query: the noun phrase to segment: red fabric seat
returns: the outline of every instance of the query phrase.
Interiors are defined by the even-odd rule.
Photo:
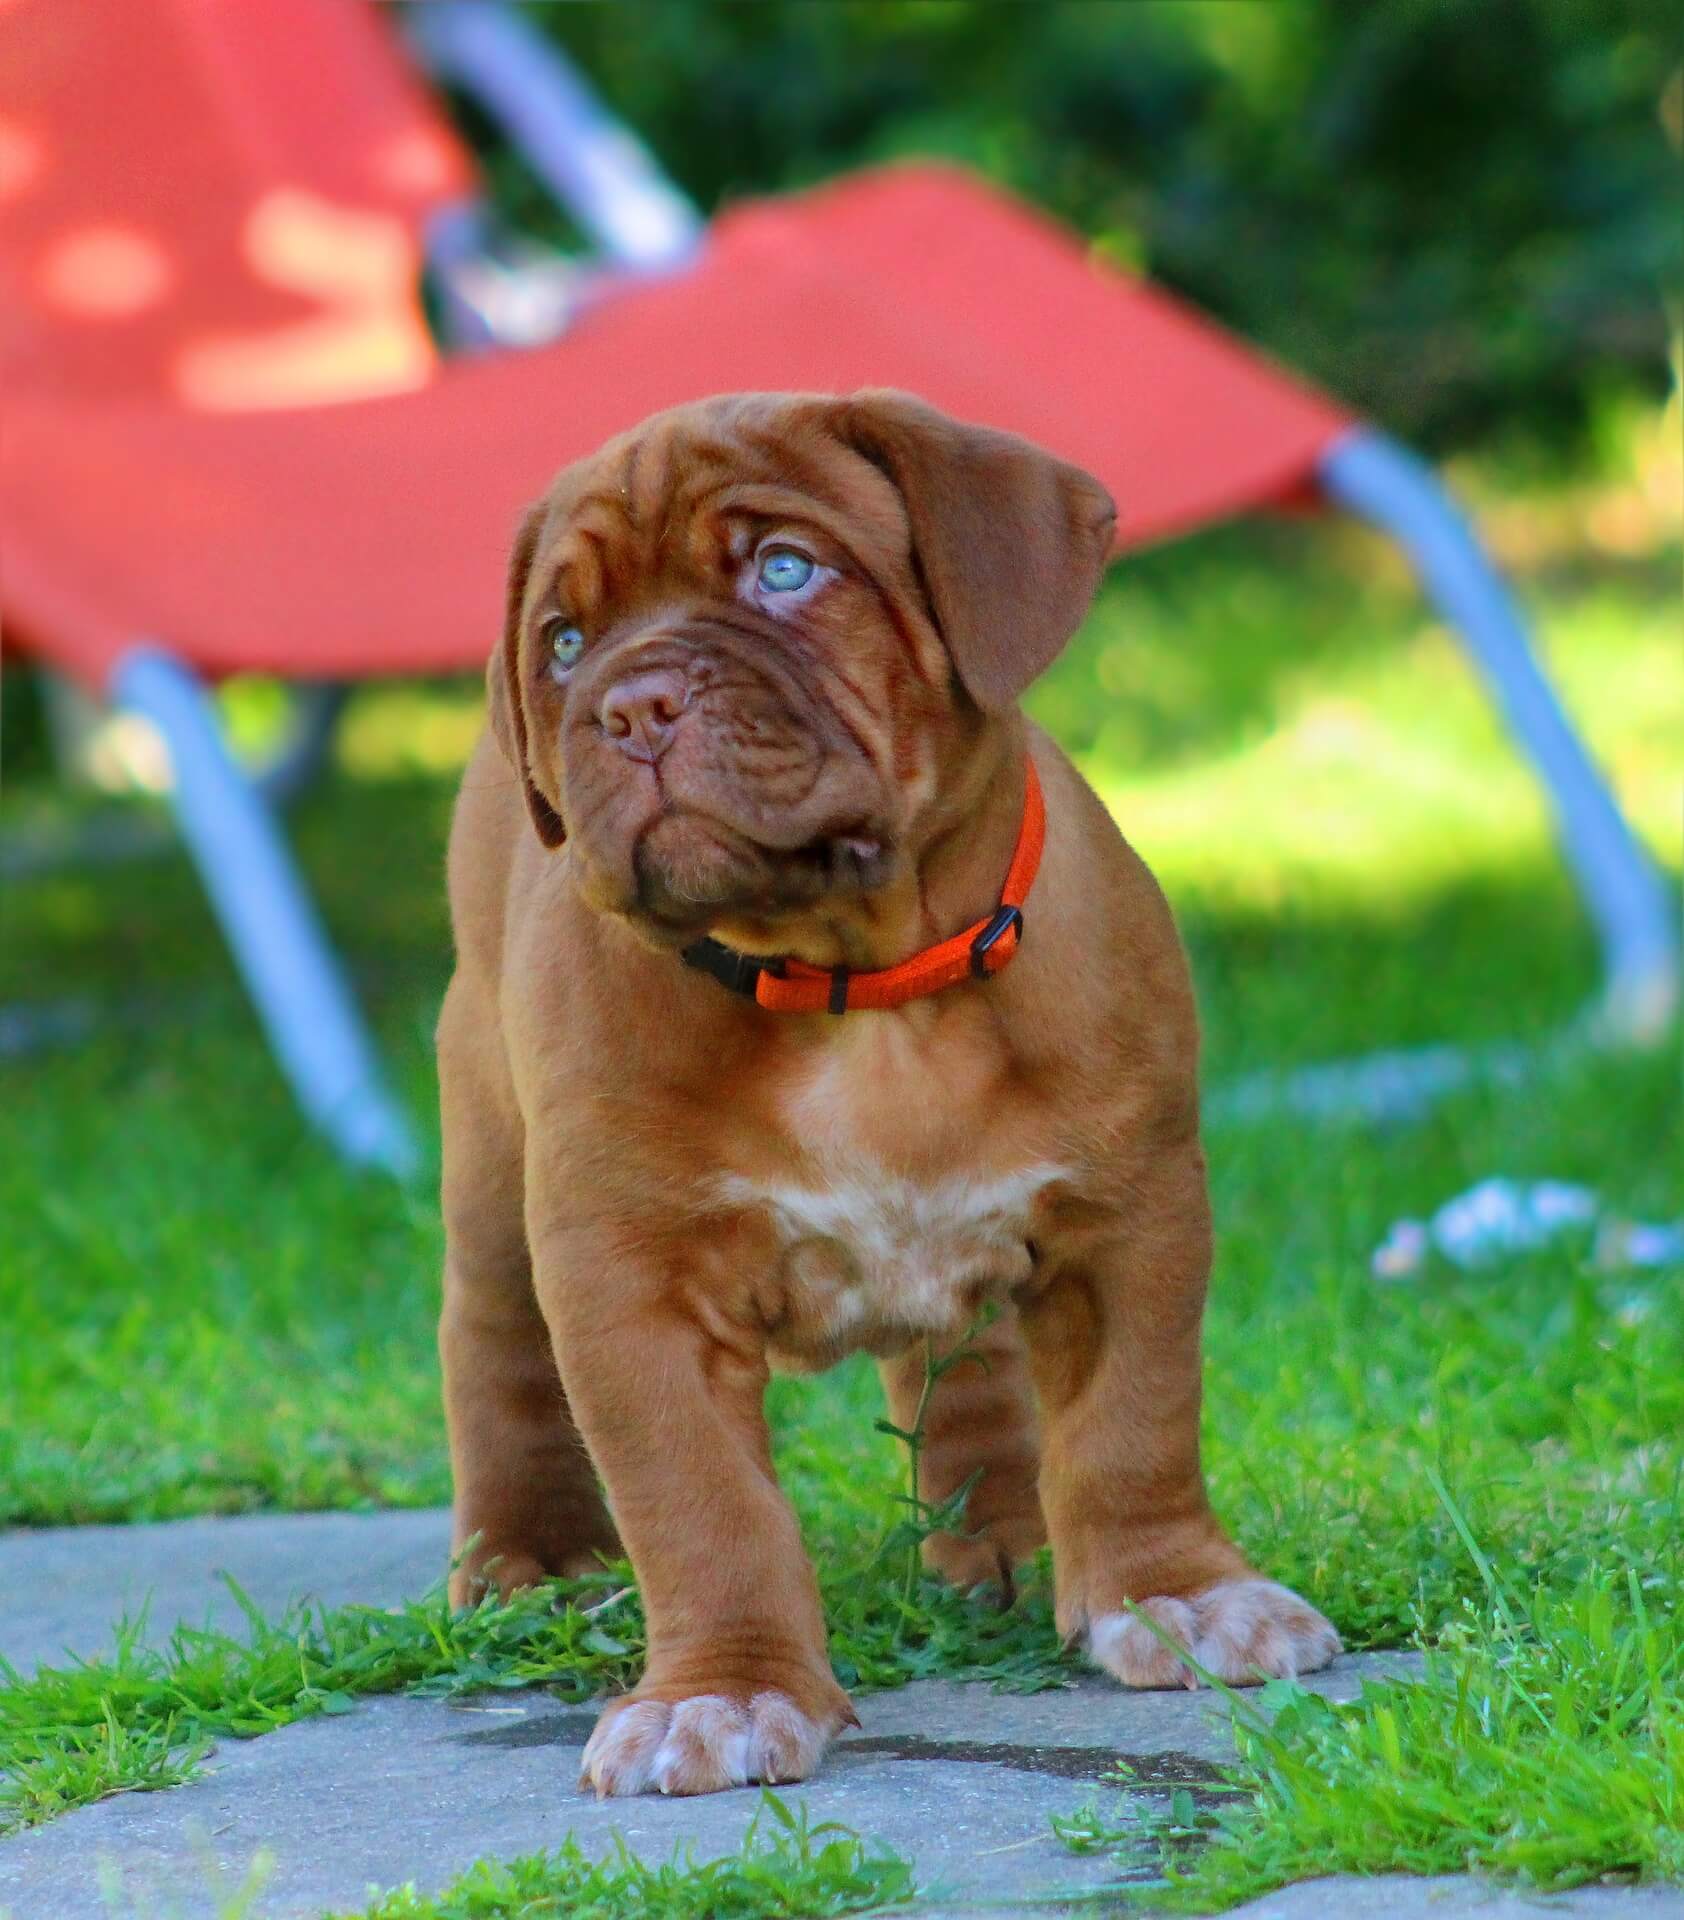
[[[1099,473],[1121,502],[1120,545],[1150,541],[1302,490],[1346,416],[1173,301],[1093,261],[1077,241],[1000,194],[948,169],[907,165],[727,212],[684,273],[614,287],[546,349],[477,360],[441,361],[422,327],[417,296],[425,221],[472,191],[473,167],[399,60],[380,9],[334,0],[7,0],[0,7],[0,373],[8,387],[0,455],[0,605],[8,635],[94,688],[137,639],[162,643],[200,670],[340,678],[474,666],[490,650],[505,547],[520,508],[560,465],[661,406],[728,389],[910,388],[958,415],[1016,429]]]
[[[138,635],[159,639],[209,673],[254,669],[311,677],[350,677],[470,666],[490,650],[506,546],[519,510],[556,468],[658,407],[741,387],[842,391],[876,383],[910,388],[958,415],[1018,430],[1100,474],[1121,503],[1119,545],[1137,545],[1301,491],[1347,417],[1156,292],[1094,264],[1064,234],[976,183],[942,170],[905,168],[858,177],[814,194],[748,205],[720,220],[700,263],[678,278],[623,288],[542,351],[442,364],[423,388],[382,398],[288,410],[202,413],[161,403],[21,394],[7,410],[0,510],[6,532],[4,608],[32,644],[91,684]]]
[[[177,395],[182,353],[227,346],[317,321],[340,300],[368,303],[380,281],[392,280],[412,312],[422,230],[429,217],[476,190],[473,164],[395,49],[383,8],[340,0],[0,0],[0,362],[9,394],[52,387],[76,396]]]

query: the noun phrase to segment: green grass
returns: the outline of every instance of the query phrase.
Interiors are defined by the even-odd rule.
[[[89,1692],[88,1709],[77,1718],[33,1724],[25,1731],[0,1730],[0,1837],[118,1794],[161,1790],[193,1780],[211,1747],[209,1735],[183,1727],[179,1714],[168,1708],[153,1718],[126,1718],[99,1692]],[[25,1691],[24,1698],[37,1702],[42,1696]],[[5,1719],[13,1721],[19,1701]]]
[[[179,1623],[161,1647],[146,1644],[135,1621],[121,1624],[111,1655],[23,1675],[0,1664],[0,1836],[118,1792],[149,1791],[190,1779],[216,1737],[253,1738],[304,1718],[347,1711],[357,1698],[401,1691],[436,1698],[538,1686],[572,1702],[629,1688],[642,1668],[647,1639],[639,1600],[625,1565],[452,1615],[441,1592],[398,1608],[300,1606],[271,1622],[240,1597],[247,1622],[243,1637]],[[933,1675],[988,1682],[1001,1690],[1032,1691],[1063,1685],[1075,1661],[1057,1642],[1046,1581],[1039,1582],[1008,1612],[903,1571],[919,1536],[918,1523],[889,1517],[865,1562],[827,1570],[822,1582],[836,1672],[855,1693],[890,1688]]]
[[[184,861],[70,870],[8,887],[0,1001],[83,997],[108,1014],[86,1044],[1,1065],[0,1523],[57,1524],[266,1509],[435,1503],[448,1495],[432,1336],[441,1241],[433,1194],[349,1178],[303,1130],[264,1053]],[[1609,1569],[1635,1574],[1654,1638],[1664,1661],[1681,1631],[1646,1582],[1675,1579],[1684,1401],[1684,1285],[1679,1272],[1604,1272],[1575,1240],[1476,1274],[1433,1265],[1409,1285],[1377,1286],[1366,1261],[1387,1228],[1494,1172],[1585,1180],[1631,1217],[1675,1214],[1681,1135],[1674,1049],[1557,1059],[1524,1087],[1474,1086],[1415,1124],[1387,1129],[1216,1119],[1208,1131],[1221,1245],[1209,1319],[1207,1454],[1216,1499],[1258,1561],[1324,1606],[1354,1647],[1442,1642],[1448,1672],[1473,1673],[1496,1620],[1488,1587],[1432,1482],[1439,1476],[1530,1624],[1528,1646],[1561,1648]],[[1132,563],[1035,698],[1165,880],[1186,931],[1207,1019],[1207,1083],[1385,1045],[1543,1038],[1572,1016],[1595,984],[1594,947],[1550,850],[1546,818],[1451,646],[1370,547],[1296,526],[1228,533]],[[532,1677],[584,1690],[632,1671],[640,1644],[633,1602],[597,1625],[623,1652],[586,1648],[542,1609],[448,1627],[435,1609],[290,1622],[251,1649],[189,1637],[161,1669],[135,1649],[84,1675],[0,1689],[0,1736],[16,1764],[11,1818],[40,1818],[106,1785],[161,1783],[202,1735],[254,1729],[368,1687]],[[368,690],[351,712],[339,771],[295,817],[303,858],[416,1111],[431,1108],[430,1028],[449,962],[440,864],[453,772],[475,725],[475,690],[454,685]],[[1003,1620],[904,1579],[904,1555],[878,1560],[903,1470],[869,1368],[856,1363],[769,1396],[780,1465],[822,1569],[839,1674],[862,1688],[938,1671],[1044,1685],[1061,1671],[1043,1583]],[[1568,698],[1652,843],[1676,866],[1675,784],[1684,712],[1673,553],[1525,581]],[[1331,1767],[1367,1721],[1304,1711],[1290,1736],[1310,1767]],[[91,810],[24,782],[0,801],[0,831]],[[1312,1831],[1304,1792],[1274,1818],[1273,1832]],[[1499,1718],[1493,1739],[1518,1753],[1522,1719]]]
[[[1326,1871],[1430,1873],[1473,1871],[1552,1890],[1608,1878],[1684,1878],[1684,1643],[1668,1614],[1678,1598],[1630,1566],[1586,1574],[1568,1592],[1521,1591],[1492,1611],[1468,1610],[1442,1626],[1425,1683],[1372,1683],[1354,1707],[1334,1707],[1305,1692],[1297,1695],[1271,1731],[1253,1733],[1248,1744],[1257,1783],[1254,1797],[1194,1864],[1185,1887],[1191,1907],[1230,1904],[1275,1885]]]
[[[852,1831],[836,1823],[811,1824],[804,1808],[793,1813],[777,1795],[764,1791],[759,1811],[738,1852],[701,1863],[683,1851],[662,1867],[647,1866],[618,1841],[609,1856],[593,1862],[570,1839],[554,1850],[503,1862],[480,1862],[436,1895],[420,1894],[412,1886],[387,1894],[355,1914],[333,1915],[332,1920],[579,1920],[788,1920],[900,1909],[912,1903],[915,1893],[912,1869],[895,1855],[863,1843]]]
[[[214,1737],[253,1737],[313,1715],[346,1711],[357,1697],[406,1690],[437,1695],[546,1682],[573,1699],[630,1681],[642,1634],[615,1641],[584,1608],[605,1598],[603,1589],[587,1584],[569,1590],[579,1607],[559,1609],[548,1592],[452,1618],[439,1596],[392,1612],[365,1607],[324,1610],[301,1607],[272,1623],[248,1607],[244,1638],[178,1625],[161,1648],[144,1645],[135,1622],[124,1622],[110,1656],[23,1676],[0,1666],[0,1832],[16,1831],[116,1791],[145,1791],[190,1777]]]
[[[1684,1880],[1684,1639],[1676,1618],[1683,1548],[1676,1530],[1657,1555],[1612,1556],[1562,1589],[1523,1585],[1491,1565],[1446,1488],[1436,1489],[1483,1583],[1484,1594],[1438,1625],[1422,1681],[1368,1681],[1356,1703],[1335,1705],[1290,1682],[1271,1683],[1258,1702],[1233,1694],[1241,1757],[1215,1802],[1201,1809],[1184,1790],[1172,1805],[1119,1819],[1094,1800],[1053,1825],[1073,1852],[1113,1852],[1121,1868],[1118,1887],[1160,1908],[1211,1913],[1299,1879],[1334,1873],[1479,1874],[1549,1891],[1600,1881]]]
[[[570,1835],[556,1847],[505,1861],[481,1860],[435,1893],[408,1884],[373,1895],[365,1907],[323,1916],[323,1920],[827,1920],[834,1915],[895,1913],[915,1903],[916,1887],[910,1864],[836,1822],[813,1823],[803,1802],[793,1810],[778,1795],[766,1790],[737,1850],[705,1861],[682,1846],[663,1865],[649,1866],[617,1836],[601,1858],[589,1858]],[[218,1920],[260,1920],[263,1892],[273,1868],[273,1857],[261,1848],[235,1887],[206,1849],[202,1867]],[[114,1915],[125,1897],[115,1877],[106,1894]],[[148,1906],[134,1920],[153,1920]]]
[[[244,1638],[178,1622],[162,1648],[148,1643],[143,1619],[119,1623],[112,1655],[22,1675],[0,1659],[0,1837],[116,1793],[157,1790],[192,1778],[216,1737],[251,1738],[308,1717],[349,1711],[358,1697],[396,1692],[437,1698],[539,1685],[573,1702],[631,1687],[644,1664],[648,1636],[630,1564],[623,1562],[592,1575],[453,1614],[440,1587],[423,1600],[389,1609],[298,1605],[271,1622],[229,1581],[247,1623]],[[919,1553],[927,1534],[961,1522],[964,1490],[937,1506],[914,1493],[923,1408],[909,1433],[878,1423],[904,1444],[906,1492],[887,1498],[863,1559],[826,1563],[821,1578],[833,1666],[854,1692],[896,1687],[929,1675],[988,1681],[999,1690],[1037,1691],[1063,1684],[1074,1659],[1055,1635],[1046,1571],[1008,1611],[944,1586],[924,1573]],[[932,1361],[927,1372],[931,1387],[958,1360]]]

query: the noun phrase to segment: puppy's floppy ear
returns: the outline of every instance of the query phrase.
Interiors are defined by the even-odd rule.
[[[841,437],[888,474],[905,498],[915,552],[931,608],[962,683],[980,708],[1005,710],[1055,658],[1083,618],[1110,554],[1117,509],[1103,486],[1090,475],[1010,433],[957,422],[909,394],[867,389],[840,404]]]
[[[503,753],[523,785],[527,806],[540,839],[547,847],[558,847],[566,837],[561,817],[533,782],[530,767],[521,654],[522,620],[526,588],[546,514],[545,503],[538,502],[527,511],[515,539],[508,570],[503,636],[490,658],[487,671],[488,719]]]

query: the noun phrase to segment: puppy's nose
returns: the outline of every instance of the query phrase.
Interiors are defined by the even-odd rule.
[[[647,671],[615,684],[603,695],[597,715],[604,732],[621,751],[635,760],[653,764],[668,747],[689,695],[684,682],[675,672]]]

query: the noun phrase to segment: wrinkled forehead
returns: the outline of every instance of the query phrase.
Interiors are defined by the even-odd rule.
[[[911,543],[904,503],[892,480],[830,429],[826,402],[767,395],[699,403],[655,416],[559,475],[550,497],[545,556],[553,568],[585,576],[578,584],[605,593],[622,577],[645,577],[677,567],[705,572],[729,558],[741,558],[760,529],[805,527],[842,550],[866,571],[882,577],[904,563]]]

